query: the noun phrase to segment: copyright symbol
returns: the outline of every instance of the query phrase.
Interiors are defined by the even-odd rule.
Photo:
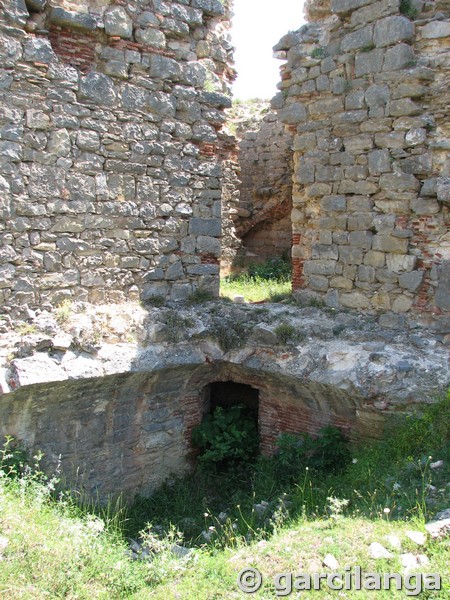
[[[240,590],[245,593],[253,593],[259,590],[262,584],[262,575],[257,569],[253,568],[246,567],[239,572],[237,579],[237,584]]]

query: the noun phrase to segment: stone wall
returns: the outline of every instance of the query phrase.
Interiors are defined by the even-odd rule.
[[[238,164],[238,177],[236,193],[232,204],[224,203],[224,213],[230,215],[229,221],[234,237],[241,241],[234,245],[234,252],[226,254],[221,262],[223,266],[241,266],[262,261],[289,253],[292,239],[290,216],[292,207],[292,135],[284,130],[275,113],[269,109],[269,102],[262,100],[251,100],[246,102],[236,103],[228,113],[227,127],[236,135],[236,152]]]
[[[0,340],[0,444],[4,435],[16,436],[31,452],[44,451],[46,469],[52,473],[60,460],[65,482],[73,488],[79,486],[96,497],[121,492],[127,497],[149,493],[172,473],[181,474],[189,469],[196,452],[191,443],[191,432],[208,410],[205,387],[214,382],[232,382],[251,386],[259,392],[258,420],[261,453],[272,454],[280,432],[317,434],[323,426],[331,424],[343,429],[354,441],[380,436],[386,420],[396,413],[408,412],[438,396],[448,386],[450,367],[444,335],[430,333],[430,326],[399,315],[362,315],[354,312],[287,305],[243,305],[213,301],[198,306],[184,307],[175,304],[146,311],[136,302],[96,307],[74,302],[70,311],[43,311],[33,317],[23,330],[3,331]],[[287,341],[279,329],[288,322],[293,328]]]
[[[399,0],[336,0],[315,2],[311,0],[307,5],[308,24],[282,38],[274,49],[278,56],[286,61],[281,70],[280,93],[271,101],[285,127],[294,134],[293,249],[294,287],[308,289],[323,296],[329,306],[404,312],[411,310],[441,313],[449,310],[450,237],[449,228],[450,176],[448,107],[450,103],[450,5],[449,1],[402,3],[402,14]]]
[[[156,295],[183,300],[199,285],[218,293],[221,222],[221,167],[216,148],[218,133],[224,121],[223,107],[229,106],[230,82],[233,78],[228,5],[218,0],[58,2],[3,0],[0,22],[0,301],[4,308],[56,304],[69,297],[99,303]]]

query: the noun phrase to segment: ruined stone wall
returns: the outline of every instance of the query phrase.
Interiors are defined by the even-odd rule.
[[[292,135],[284,130],[275,113],[269,109],[269,102],[262,100],[253,100],[235,104],[228,113],[227,127],[235,133],[238,171],[237,189],[231,204],[224,203],[224,214],[230,215],[229,224],[224,226],[224,233],[231,227],[233,237],[240,240],[240,244],[233,244],[234,251],[224,255],[221,265],[238,266],[263,261],[269,258],[278,257],[290,251],[292,238],[290,216],[292,205]]]
[[[34,0],[2,0],[0,22],[0,303],[5,308],[59,303],[66,298],[105,302],[157,295],[178,299],[185,298],[199,285],[218,293],[221,222],[221,167],[215,147],[224,118],[223,108],[230,105],[229,84],[233,77],[227,3],[218,0],[50,2]]]
[[[294,288],[306,288],[324,296],[329,306],[402,311],[412,310],[439,313],[450,310],[450,244],[449,221],[450,185],[450,134],[448,118],[450,71],[450,3],[446,0],[402,3],[402,14],[399,0],[337,0],[313,2],[306,3],[310,22],[297,31],[286,35],[274,49],[279,57],[286,60],[281,72],[280,93],[271,101],[285,127],[294,134],[293,248]]]

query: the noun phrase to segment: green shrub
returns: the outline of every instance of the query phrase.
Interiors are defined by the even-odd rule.
[[[228,408],[216,407],[212,413],[205,416],[201,424],[193,429],[192,436],[192,443],[200,449],[199,463],[207,468],[220,469],[227,468],[239,462],[249,461],[257,452],[259,444],[257,429],[255,421],[244,405],[235,405]]]
[[[418,10],[413,4],[411,0],[401,0],[400,3],[400,13],[406,16],[412,20],[414,20],[418,15]]]
[[[294,339],[296,334],[295,328],[290,324],[283,322],[275,328],[275,333],[280,341],[285,345],[289,339]]]
[[[0,471],[4,476],[12,478],[20,476],[23,472],[28,459],[28,455],[25,449],[11,436],[5,436],[3,444],[0,447]]]
[[[316,47],[318,48],[314,48],[311,53],[311,57],[317,59],[322,59],[326,57],[326,53],[324,48],[320,47]]]

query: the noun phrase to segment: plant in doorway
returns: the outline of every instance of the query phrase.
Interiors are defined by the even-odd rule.
[[[249,462],[258,452],[259,442],[256,422],[248,408],[241,403],[227,408],[217,406],[212,413],[206,415],[201,424],[194,428],[192,435],[192,443],[200,449],[199,465],[208,470],[218,471],[227,469],[238,464]]]

